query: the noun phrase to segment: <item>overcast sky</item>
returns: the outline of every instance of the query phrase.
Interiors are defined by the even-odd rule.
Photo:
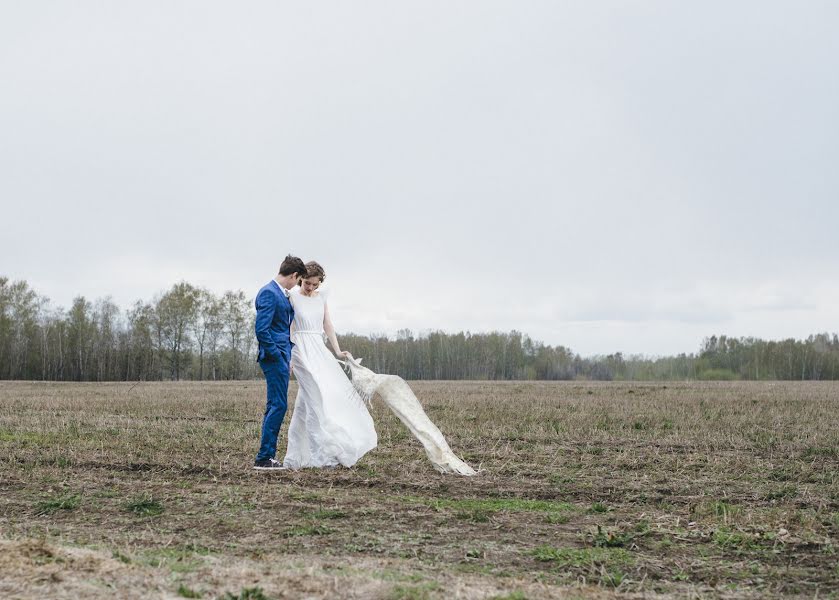
[[[25,280],[59,306],[68,307],[75,295],[110,296],[124,308],[183,280],[219,291],[242,288],[251,296],[273,276],[287,251],[323,263],[338,331],[395,333],[398,329],[460,331],[517,330],[586,355],[613,352],[660,354],[696,351],[704,336],[719,333],[779,338],[839,329],[839,1],[581,1],[180,2],[0,1],[0,275]]]

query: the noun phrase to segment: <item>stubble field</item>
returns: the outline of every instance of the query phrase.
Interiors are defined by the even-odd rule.
[[[839,385],[832,383],[547,383],[415,382],[410,384],[455,451],[482,472],[472,479],[438,475],[399,421],[373,399],[380,446],[352,469],[265,473],[251,471],[264,401],[262,382],[110,384],[65,384],[0,382],[0,597],[7,598],[372,598],[389,599],[462,598],[761,597],[839,597]]]

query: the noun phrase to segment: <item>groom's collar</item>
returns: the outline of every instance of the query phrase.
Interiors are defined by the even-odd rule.
[[[289,291],[287,290],[276,281],[276,279],[272,279],[272,280],[278,288],[283,295],[287,298],[289,298]]]

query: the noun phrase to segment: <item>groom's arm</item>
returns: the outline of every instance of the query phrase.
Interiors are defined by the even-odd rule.
[[[270,326],[272,322],[277,302],[277,297],[269,289],[265,289],[256,297],[256,311],[255,330],[257,339],[264,348],[267,357],[276,360],[280,359],[280,353],[276,344],[270,334]]]

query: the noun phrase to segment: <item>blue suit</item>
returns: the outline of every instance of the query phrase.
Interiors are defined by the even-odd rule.
[[[256,459],[258,461],[275,458],[278,436],[287,408],[287,399],[289,379],[289,365],[292,345],[290,341],[290,326],[294,316],[294,311],[290,302],[277,282],[272,280],[259,291],[255,300],[256,310],[255,332],[258,342],[258,361],[265,375],[267,391],[267,402],[263,421],[260,447]]]

